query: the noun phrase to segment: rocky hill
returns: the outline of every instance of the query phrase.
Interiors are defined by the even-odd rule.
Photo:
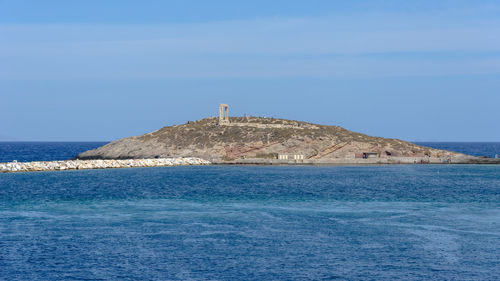
[[[379,158],[404,157],[423,157],[442,158],[465,157],[465,155],[453,152],[438,150],[413,144],[402,140],[370,136],[350,131],[337,126],[326,126],[291,120],[255,117],[231,117],[229,125],[218,125],[218,118],[212,117],[180,125],[165,127],[148,134],[121,139],[96,149],[85,152],[76,157],[80,159],[123,159],[146,158],[189,157],[198,157],[211,161],[231,161],[239,159],[276,159],[281,154],[303,155],[304,159],[316,159],[320,160],[337,159],[353,159],[361,157],[363,153],[368,153]]]

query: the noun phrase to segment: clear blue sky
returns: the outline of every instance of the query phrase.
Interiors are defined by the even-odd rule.
[[[0,140],[48,140],[73,141],[110,140],[149,132],[165,126],[216,115],[218,103],[229,103],[231,115],[249,115],[279,117],[340,126],[366,134],[416,141],[500,141],[500,1],[376,1],[304,1],[282,0],[222,1],[218,0],[144,1],[110,0],[106,1],[0,0]]]

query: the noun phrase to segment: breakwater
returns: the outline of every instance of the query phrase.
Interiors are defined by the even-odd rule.
[[[177,158],[140,159],[112,160],[74,160],[52,161],[22,162],[15,161],[6,163],[0,163],[0,173],[15,172],[49,171],[77,170],[94,169],[121,168],[144,167],[159,167],[170,166],[193,165],[207,165],[212,164],[208,161],[200,158],[189,157]]]

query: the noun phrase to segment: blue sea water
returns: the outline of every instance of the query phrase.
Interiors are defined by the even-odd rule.
[[[494,158],[497,154],[500,158],[500,142],[415,142],[415,144],[421,145],[438,149],[453,151],[475,156],[486,156],[492,158]]]
[[[363,280],[500,280],[500,165],[394,165],[390,166],[336,166],[324,167],[302,166],[281,167],[241,166],[192,166],[0,174],[0,280],[314,280],[330,279]]]
[[[58,280],[63,279],[124,280],[260,280],[321,279],[492,280],[500,277],[500,167],[494,165],[397,165],[391,166],[347,167],[261,167],[215,166],[146,168],[0,174],[0,280]]]
[[[9,162],[16,160],[20,162],[39,161],[69,160],[81,153],[85,151],[97,148],[107,143],[108,142],[0,142],[0,162]]]

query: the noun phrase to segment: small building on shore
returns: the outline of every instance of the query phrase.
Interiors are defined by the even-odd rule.
[[[278,154],[278,159],[281,160],[304,160],[304,158],[305,158],[303,154]]]

